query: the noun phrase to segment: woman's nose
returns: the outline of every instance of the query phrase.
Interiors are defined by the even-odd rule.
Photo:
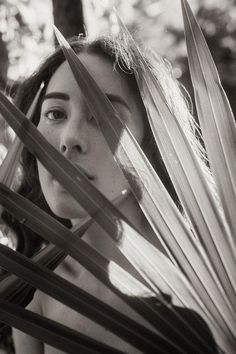
[[[87,124],[83,121],[78,118],[77,119],[69,118],[66,123],[63,129],[61,134],[60,145],[60,152],[65,155],[78,152],[81,154],[86,153],[88,150],[88,135]]]

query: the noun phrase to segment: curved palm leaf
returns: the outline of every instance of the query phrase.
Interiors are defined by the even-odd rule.
[[[179,319],[179,315],[173,308],[169,308],[169,302],[166,307],[165,317],[158,309],[152,306],[143,298],[133,298],[125,296],[116,289],[110,281],[108,271],[106,267],[109,261],[84,242],[76,237],[67,229],[62,225],[29,201],[21,196],[11,191],[1,184],[0,189],[1,193],[0,198],[2,204],[17,218],[22,221],[36,232],[44,236],[49,241],[54,243],[60,247],[66,248],[66,252],[83,265],[93,274],[132,307],[142,316],[157,328],[161,334],[163,329],[168,328],[168,333],[173,333],[174,337],[180,338],[192,348],[195,344],[189,343],[189,339],[182,334],[178,327],[176,327],[169,321],[167,316],[168,312],[173,313],[172,316],[177,322],[179,320],[182,326],[184,325],[184,319]],[[120,284],[119,288],[126,289],[126,293],[133,295],[134,290],[139,288],[139,292],[150,296],[154,293],[151,292],[113,262],[112,261],[113,274],[116,284]],[[170,273],[173,274],[173,270],[168,265],[165,261],[166,267],[163,271],[167,278]],[[160,296],[156,298],[165,304],[164,300]],[[172,275],[173,280],[177,280]],[[171,342],[171,338],[166,340]]]
[[[208,233],[211,241],[214,230],[222,235],[222,228],[225,229],[218,212],[214,205],[214,201],[207,191],[209,190],[200,167],[198,165],[195,156],[184,135],[180,126],[169,110],[156,81],[140,54],[140,60],[145,69],[138,73],[138,77],[143,79],[151,97],[155,94],[158,104],[154,101],[156,117],[157,119],[157,112],[164,117],[162,124],[154,125],[154,134],[158,136],[158,143],[165,143],[163,150],[165,156],[173,156],[177,161],[183,159],[179,166],[183,168],[184,175],[178,176],[178,165],[171,163],[173,159],[169,158],[168,164],[170,175],[174,170],[175,182],[178,181],[177,190],[182,197],[184,190],[183,203],[187,210],[193,213],[195,225],[194,231],[200,229],[202,236],[204,231]],[[182,237],[182,244],[178,239],[178,246],[187,257],[187,263],[180,265],[195,286],[196,291],[203,301],[208,311],[208,316],[215,318],[223,333],[219,336],[219,329],[216,330],[219,337],[228,338],[223,340],[225,344],[228,340],[234,345],[234,336],[235,320],[232,314],[235,298],[235,293],[227,272],[221,272],[221,280],[226,289],[229,289],[229,300],[225,295],[217,277],[218,273],[214,272],[198,242],[189,236],[189,232],[179,233],[173,227],[173,234]],[[77,81],[84,94],[93,114],[95,115],[111,149],[114,153],[114,147],[124,144],[127,155],[116,153],[117,161],[121,155],[120,166],[125,166],[123,170],[128,179],[130,175],[125,173],[125,167],[131,165],[133,171],[137,160],[140,164],[143,158],[132,140],[128,139],[131,134],[121,121],[108,100],[102,93],[83,65],[64,40],[61,35],[57,35],[64,48],[64,53],[69,63]],[[144,184],[150,174],[151,166],[147,170],[144,165],[136,170],[144,171],[145,178],[141,179],[142,183],[146,187],[145,191],[156,185],[155,180],[150,178],[151,183]],[[216,212],[211,215],[208,209],[207,215],[212,227],[210,234],[207,227],[199,228],[207,222],[202,219],[202,209],[206,211],[206,206]],[[196,198],[196,193],[191,197],[186,190],[188,183],[193,193],[192,185],[198,186],[198,202],[201,206],[196,209],[193,202]],[[172,215],[165,205],[163,212],[170,225],[176,227],[177,223],[173,221]],[[228,256],[230,273],[232,276],[233,264],[232,257]],[[154,198],[155,192],[161,190],[157,188],[148,193]],[[150,216],[150,203],[146,202],[144,209],[149,210]],[[175,260],[180,263],[182,259],[178,253]],[[172,252],[177,251],[172,242]],[[206,204],[206,197],[210,197],[210,201]],[[231,254],[228,247],[229,252],[225,251],[226,256]],[[165,134],[166,123],[168,123],[168,129]],[[165,232],[163,238],[167,238],[167,232]],[[221,258],[212,259],[219,262]],[[200,210],[200,214],[196,214],[196,210]],[[192,177],[189,184],[188,176]],[[158,204],[158,198],[155,199],[156,205]],[[136,254],[134,261],[139,259]],[[177,144],[172,149],[173,142]],[[163,208],[163,198],[160,203]],[[214,322],[209,322],[214,328]],[[129,162],[124,161],[123,155]],[[181,176],[183,182],[180,187]],[[143,271],[146,265],[142,264]],[[154,88],[154,93],[149,91]],[[168,141],[170,146],[165,145]],[[133,178],[130,182],[132,187]],[[119,139],[122,134],[121,143]],[[150,83],[146,82],[148,78]],[[172,134],[170,140],[170,131]],[[204,209],[202,201],[204,201]],[[188,267],[186,272],[186,264]]]
[[[26,258],[25,256],[13,251],[6,246],[0,245],[0,250],[1,254],[0,265],[9,271],[14,273],[35,287],[39,289],[80,313],[94,320],[103,326],[112,331],[137,347],[145,351],[161,350],[160,345],[157,341],[157,334],[140,325],[98,299],[79,288],[52,272]]]

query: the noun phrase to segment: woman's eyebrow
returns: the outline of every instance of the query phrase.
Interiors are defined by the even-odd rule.
[[[44,100],[49,99],[60,99],[68,101],[70,100],[70,98],[68,94],[61,92],[49,92],[51,93],[46,94],[44,98]],[[130,108],[128,104],[126,102],[121,96],[111,93],[106,93],[107,98],[112,102],[112,101],[114,102],[115,101],[124,105],[129,111],[130,109]]]
[[[49,93],[44,96],[44,100],[49,99],[60,99],[68,101],[70,100],[70,98],[68,94],[61,92],[51,92]]]
[[[111,102],[114,101],[115,101],[122,104],[130,111],[131,111],[130,107],[127,103],[121,96],[114,94],[110,93],[106,93],[106,95]]]

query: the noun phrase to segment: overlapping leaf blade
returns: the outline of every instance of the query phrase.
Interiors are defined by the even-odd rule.
[[[227,232],[224,233],[224,229],[223,227],[221,231],[219,228],[220,233],[219,234],[221,237],[221,244],[218,244],[218,247],[222,253],[220,253],[220,257],[222,257],[224,261],[224,262],[228,262],[228,269],[227,267],[228,275],[226,272],[226,283],[223,282],[225,285],[224,291],[229,288],[228,285],[231,286],[231,281],[233,280],[234,282],[234,275],[235,275],[234,271],[235,263],[231,252],[227,252],[225,246],[224,242],[225,242],[229,251],[229,245],[227,245],[227,240],[222,239],[226,236]],[[165,146],[166,138],[162,140],[159,138],[162,127],[162,126],[159,125],[157,130],[156,128],[156,135],[158,139],[158,146],[162,147],[162,152],[165,157],[165,152],[169,153],[170,157],[166,156],[165,161],[168,167],[169,172],[172,176],[175,183],[176,188],[179,193],[179,188],[178,184],[180,180],[180,178],[175,179],[175,175],[170,171],[173,170],[173,165],[175,170],[177,168],[177,164],[175,163],[179,160],[172,159],[172,167],[171,164],[171,155],[173,156],[172,151],[170,155],[170,151],[172,150],[168,150],[167,146]],[[156,104],[155,100],[151,106],[154,106],[154,113],[156,113],[161,110],[157,108],[160,108],[160,101]],[[184,188],[186,188],[186,184],[184,184],[183,189],[183,198],[181,198],[184,205],[184,199],[188,198],[187,190]],[[235,292],[231,290],[231,296],[230,298],[233,305],[235,306]],[[208,248],[209,252],[207,252],[208,259],[211,260],[211,258],[213,258],[212,250],[209,246]],[[153,93],[148,92],[149,104],[148,108],[150,109],[150,97]],[[153,85],[150,85],[150,82],[146,83],[143,84],[146,85],[147,92],[149,88],[149,84],[152,88]],[[172,131],[170,135],[172,139],[174,136],[173,132]],[[183,143],[182,145],[180,141],[179,143],[179,147],[183,147]],[[212,232],[210,236],[212,235],[212,238],[214,238],[214,233]],[[220,268],[215,267],[215,268],[218,273],[219,269]],[[226,258],[230,255],[230,261]],[[183,150],[181,156],[184,156],[184,152]],[[178,145],[177,143],[176,145],[176,149],[178,149]],[[185,162],[184,166],[188,166],[187,162],[186,164]],[[218,265],[217,262],[217,257],[216,260],[215,264]],[[148,71],[148,67],[144,68],[147,70],[146,72]],[[158,117],[157,113],[154,117]],[[194,170],[193,169],[194,173],[196,172],[195,168]],[[207,191],[206,189],[206,193],[210,191],[209,190]],[[154,88],[154,92],[155,94],[155,86]],[[153,97],[157,98],[155,97],[157,96],[153,95]],[[153,122],[154,127],[155,129],[155,125]],[[216,213],[216,214],[218,218],[217,211]],[[196,186],[196,184],[192,185]],[[156,126],[157,128],[157,123]],[[164,144],[164,149],[163,147]]]
[[[162,350],[157,346],[153,346],[151,342],[157,342],[157,338],[155,333],[148,330],[143,326],[138,324],[116,310],[91,295],[80,289],[71,283],[21,255],[11,250],[5,246],[0,245],[1,256],[0,261],[0,265],[10,272],[12,272],[22,278],[34,287],[36,287],[61,302],[80,313],[94,320],[103,326],[124,338],[125,340],[146,351],[155,350]]]
[[[1,298],[6,299],[22,306],[26,306],[31,301],[33,294],[35,290],[13,274],[9,274],[1,280],[0,295]],[[53,270],[63,261],[66,256],[66,253],[52,244],[49,244],[46,246],[35,255],[33,256],[33,260],[39,264],[43,265],[49,269]],[[72,227],[71,230],[77,237],[82,237],[82,236],[92,223],[93,220],[89,217],[86,217],[78,226],[77,224]],[[113,200],[113,204],[119,203],[123,196],[119,196]]]
[[[84,195],[86,190],[86,186],[93,190],[93,199],[98,196],[97,201],[103,201],[106,206],[106,213],[102,213],[103,219],[94,215],[95,220],[99,222],[104,229],[108,231],[111,236],[117,238],[117,217],[120,213],[116,211],[111,203],[108,203],[104,198],[89,182],[81,173],[79,177],[81,185],[77,184],[78,189],[75,188],[76,182],[76,178],[79,173],[79,169],[74,169],[75,176],[74,180],[70,178],[70,184],[65,178],[74,167],[67,161],[54,149],[46,141],[29,122],[25,120],[24,116],[19,112],[1,95],[1,107],[4,113],[12,127],[20,130],[18,132],[19,136],[24,138],[24,141],[41,161],[57,178],[72,193],[75,198],[77,197],[83,206],[89,213],[94,214],[97,207],[102,205],[96,204],[91,206],[91,195],[86,194],[86,199]],[[124,221],[119,220],[118,224],[118,235],[120,238],[120,231],[122,231],[122,236],[126,238],[128,246],[129,258],[145,278],[152,286],[156,293],[159,294],[159,288],[164,292],[170,293],[172,297],[181,302],[187,298],[192,308],[197,304],[191,292],[191,288],[168,260],[160,256],[160,252],[154,248],[146,241],[133,229]],[[150,246],[152,249],[152,258],[151,263],[146,263],[144,271],[142,270],[137,262],[137,257],[142,258],[144,253],[148,253]],[[136,235],[135,242],[129,234],[124,235],[124,230],[129,232]],[[16,119],[16,115],[19,120],[24,121],[24,127],[19,128],[19,123]],[[154,267],[158,271],[154,279],[151,275]],[[56,161],[51,158],[50,152],[57,156]],[[56,165],[60,171],[60,175],[56,174],[55,169]],[[130,252],[130,246],[133,247],[134,252]],[[164,261],[166,263],[166,267],[161,266]],[[116,219],[116,223],[114,223],[114,214]],[[158,273],[162,268],[162,274]],[[124,251],[127,253],[127,246]],[[175,281],[175,287],[172,286]],[[14,110],[15,116],[12,115]],[[140,243],[140,248],[137,247]],[[63,246],[66,247],[65,243]]]
[[[23,144],[17,136],[16,136],[12,144],[8,149],[7,153],[0,167],[0,182],[10,187],[12,184],[16,174],[17,168],[22,150],[24,145]],[[40,87],[26,115],[29,119],[31,118],[35,110],[40,93],[42,89],[42,87]],[[0,215],[2,212],[2,208],[0,205]]]
[[[127,173],[126,167],[132,163],[132,170],[138,173],[139,170],[144,171],[142,176],[148,174],[148,177],[152,172],[151,183],[147,183],[153,188],[149,194],[149,196],[158,192],[162,186],[156,174],[142,152],[132,135],[122,122],[121,120],[108,99],[97,85],[79,59],[59,32],[59,31],[55,29],[59,43],[61,43],[65,55],[69,63],[77,81],[84,94],[84,96],[88,103],[93,115],[98,119],[101,129],[104,134],[113,153],[114,153],[114,147],[120,146],[120,139],[123,141],[124,130],[128,132],[129,141],[124,144],[126,148],[122,151],[129,162],[124,164],[124,158],[120,161],[118,156],[116,156],[121,168],[128,179],[135,192],[135,184],[132,177],[130,178],[129,172]],[[138,237],[133,241],[132,248],[133,253],[135,248],[137,252],[132,258],[135,263],[140,261],[144,256],[144,245],[138,245]],[[119,246],[124,253],[129,251],[129,242],[131,242],[131,232],[127,232],[127,237]],[[133,162],[138,155],[141,166],[136,167]],[[171,208],[175,207],[167,192],[165,196],[171,204]],[[153,277],[150,277],[149,282],[154,282]],[[127,248],[125,251],[124,246],[125,242],[127,242]],[[140,271],[144,270],[146,267],[140,267]],[[146,281],[149,274],[146,274]],[[128,153],[124,150],[128,149]],[[167,228],[164,229],[167,233]],[[163,197],[162,202],[165,200]]]
[[[77,198],[83,206],[90,214],[94,214],[97,209],[98,211],[99,205],[97,204],[91,204],[91,196],[84,192],[88,190],[88,188],[93,190],[92,198],[101,198],[103,205],[100,204],[102,206],[106,205],[106,209],[100,209],[102,215],[105,215],[105,223],[100,216],[94,218],[106,228],[110,234],[116,237],[117,226],[114,222],[114,214],[109,218],[107,214],[108,209],[107,204],[113,213],[114,208],[113,205],[105,200],[100,194],[89,182],[79,170],[70,164],[70,162],[65,160],[62,155],[57,152],[40,134],[32,124],[14,107],[1,94],[1,109],[11,125],[17,131],[19,135],[24,141],[24,142],[46,166],[58,179],[61,183],[65,185],[75,198]],[[185,284],[183,284],[183,288],[179,287],[180,291],[186,294],[184,296],[189,298],[189,291]],[[65,241],[62,247],[66,247],[67,252],[68,246]],[[178,276],[175,280],[176,282],[182,281]],[[157,257],[157,262],[160,254],[155,250]],[[117,220],[117,212],[115,209],[116,220]],[[157,277],[153,280],[157,283]],[[23,127],[19,122],[23,122]],[[70,172],[73,177],[69,176]],[[147,244],[146,242],[146,247],[150,247]],[[148,311],[146,311],[145,316],[147,315]]]
[[[115,112],[113,111],[109,102],[107,102],[106,98],[101,96],[97,89],[97,94],[91,91],[95,89],[96,85],[86,72],[86,70],[73,53],[65,42],[63,42],[63,46],[65,47],[64,52],[71,66],[72,71],[73,71],[76,79],[77,75],[77,81],[81,88],[84,92],[89,105],[91,110],[95,116],[95,117],[99,117],[98,119],[101,126],[104,121],[101,121],[100,117],[109,117],[108,121],[113,119],[113,126],[117,127],[117,123],[118,119]],[[201,275],[205,281],[205,284],[211,285],[210,292],[213,300],[211,305],[215,305],[215,296],[218,296],[216,303],[218,303],[218,307],[217,310],[221,313],[221,317],[231,329],[232,334],[234,331],[233,329],[235,325],[233,317],[231,315],[231,306],[228,307],[228,303],[224,301],[224,297],[221,292],[217,287],[215,283],[215,279],[212,280],[211,272],[210,274],[206,268],[203,268]],[[114,134],[112,134],[112,130],[110,129],[106,136],[105,136],[110,144],[111,148],[118,145],[118,138],[121,134],[122,128],[118,125],[116,140],[114,142]],[[200,258],[200,254],[197,259],[198,263],[197,262],[198,267],[202,267],[204,261]],[[136,260],[139,259],[138,253],[135,258]],[[207,300],[210,301],[205,297],[205,304],[207,304]],[[142,263],[142,270],[146,268]],[[218,316],[218,322],[221,323],[221,320]],[[206,281],[206,275],[208,275],[208,281]],[[198,293],[202,295],[202,293],[199,289]],[[129,159],[131,154],[129,149]],[[106,133],[106,129],[102,129],[104,133],[104,130]],[[147,172],[145,169],[145,178]],[[214,313],[211,308],[211,314]],[[62,42],[64,39],[59,38]],[[102,111],[103,106],[106,108]],[[152,184],[152,185],[156,186],[156,183]],[[198,249],[194,248],[196,250],[200,253]],[[177,257],[178,261],[181,257]],[[130,248],[128,247],[125,253]],[[86,74],[86,78],[82,78],[85,76]],[[99,93],[101,98],[99,99]],[[132,145],[132,149],[135,144]],[[110,137],[110,143],[109,140],[109,135]],[[198,256],[196,252],[195,255]],[[125,147],[127,148],[128,144]],[[226,332],[229,330],[225,330]],[[123,138],[123,132],[122,135]],[[186,245],[186,239],[185,242]],[[208,306],[209,309],[209,303]]]
[[[229,235],[225,234],[225,239],[228,235],[230,244],[234,251],[234,255],[236,259],[236,221],[235,216],[236,194],[236,161],[235,157],[236,145],[236,132],[235,119],[226,95],[220,81],[216,67],[200,28],[186,0],[181,0],[182,7],[190,70],[195,96],[195,100],[204,140],[212,171],[216,181],[224,212],[231,232]]]
[[[72,354],[81,352],[89,354],[106,353],[122,354],[123,352],[120,351],[98,342],[74,330],[47,318],[32,312],[10,303],[5,300],[0,299],[0,318],[10,326],[15,327],[44,342],[57,348]]]
[[[31,300],[35,290],[30,287],[21,279],[17,277],[13,274],[9,274],[1,280],[0,293],[0,297],[7,300],[19,305],[23,306],[27,306]],[[66,253],[52,244],[49,244],[46,246],[35,255],[33,256],[33,260],[37,263],[45,266],[49,269],[53,270],[63,261],[66,256]],[[80,225],[79,228],[76,224],[71,230],[77,237],[81,237],[91,224],[92,220],[90,218],[86,218]]]
[[[162,333],[162,326],[167,325],[169,332],[171,331],[178,336],[188,343],[189,340],[182,335],[178,328],[173,327],[172,323],[169,323],[168,318],[164,317],[159,313],[159,309],[155,310],[144,298],[136,298],[135,302],[129,297],[123,296],[117,289],[112,286],[108,277],[106,266],[108,261],[88,245],[81,240],[75,237],[66,228],[30,202],[21,196],[11,191],[4,186],[0,184],[0,199],[2,204],[17,218],[24,221],[25,224],[36,232],[42,235],[49,241],[66,250],[66,252],[83,265],[93,274],[132,307],[145,318],[155,326],[159,323],[157,328]],[[119,266],[112,262],[112,274],[116,284],[119,284],[119,288],[122,288],[132,296],[136,288],[140,293],[152,296],[153,294],[132,277],[122,270]],[[165,269],[164,273],[173,272],[166,262],[165,263],[169,269]],[[178,347],[167,338],[167,342],[171,345]],[[189,343],[190,347],[194,347],[194,343]],[[159,272],[155,276],[158,280]],[[161,322],[157,321],[161,318]],[[160,283],[163,281],[160,278]],[[171,313],[173,311],[170,307]]]
[[[19,162],[20,156],[24,145],[23,144],[20,139],[16,136],[12,144],[9,148],[7,154],[2,163],[0,169],[0,182],[5,184],[6,186],[10,187],[12,183],[16,173],[16,169]],[[42,87],[40,87],[26,115],[30,120],[33,115],[38,101],[38,99],[40,94],[42,90]]]

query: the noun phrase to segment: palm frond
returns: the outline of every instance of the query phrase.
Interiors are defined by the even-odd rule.
[[[14,303],[26,307],[32,299],[35,289],[26,284],[24,281],[13,274],[9,274],[1,280],[0,297]],[[63,261],[67,254],[63,251],[52,244],[49,244],[46,246],[36,254],[32,258],[34,262],[47,267],[48,269],[53,270]],[[76,225],[72,227],[71,231],[78,237],[81,237],[91,224],[92,222],[91,218],[87,218],[78,226]]]
[[[192,80],[194,89],[195,100],[204,140],[212,172],[217,185],[220,197],[227,223],[231,233],[225,233],[225,243],[228,241],[234,253],[234,257],[236,257],[236,241],[235,237],[236,231],[235,211],[236,197],[236,164],[235,160],[236,142],[236,132],[235,119],[224,90],[221,84],[217,70],[201,30],[187,2],[182,0],[183,15],[190,70]],[[221,241],[221,247],[223,246]]]
[[[207,250],[215,244],[211,241],[216,231],[222,237],[222,229],[226,230],[217,210],[213,196],[209,192],[209,188],[203,174],[201,166],[184,134],[179,122],[170,111],[156,79],[152,74],[136,48],[136,54],[143,66],[138,75],[143,84],[141,88],[142,94],[152,100],[155,109],[150,116],[153,129],[159,147],[161,141],[163,154],[171,177],[174,173],[174,184],[188,215],[194,226],[192,230],[196,232],[199,239],[207,239],[205,234],[209,235],[211,243],[207,244]],[[221,336],[228,335],[230,342],[234,342],[234,336],[235,320],[232,314],[235,298],[235,293],[230,280],[233,269],[233,260],[231,256],[230,273],[225,272],[224,263],[221,268],[222,272],[219,282],[219,263],[221,259],[216,251],[209,258],[209,251],[207,257],[200,243],[189,236],[189,232],[183,233],[184,220],[182,220],[182,232],[176,232],[176,220],[167,217],[174,215],[172,206],[172,214],[166,212],[167,208],[162,209],[169,226],[173,226],[173,234],[177,237],[181,235],[177,243],[185,256],[186,262],[181,264],[183,270],[192,283],[199,297],[208,311],[207,315],[213,327],[215,319],[222,331]],[[127,139],[128,143],[124,143],[123,137],[127,131],[127,137],[131,134],[121,121],[106,98],[102,94],[97,85],[87,72],[85,68],[62,37],[58,35],[58,40],[62,43],[64,52],[79,85],[84,94],[91,110],[97,119],[111,149],[114,153],[114,146],[120,146],[119,138],[125,146],[126,158],[128,157],[128,166],[132,162],[131,166],[134,167],[134,160],[143,161],[143,156],[137,153],[137,146],[132,139]],[[140,180],[145,184],[151,168],[145,170],[145,164],[142,165],[145,178]],[[157,188],[157,183],[151,179],[152,184],[146,183],[146,191],[150,185]],[[146,203],[143,210],[148,210],[150,216],[150,203]],[[180,263],[180,253],[175,257],[175,261]],[[125,155],[116,153],[117,160]],[[224,293],[224,286],[228,291],[228,299]],[[137,253],[133,260],[140,261]],[[127,166],[122,158],[120,165]],[[197,191],[193,190],[192,186],[197,186]],[[150,114],[150,101],[147,105]],[[189,193],[187,194],[186,186],[189,186]],[[142,262],[142,271],[146,269]],[[155,193],[148,193],[154,198]],[[229,247],[226,254],[231,253]],[[209,260],[213,261],[214,269]],[[172,247],[172,253],[177,249]],[[158,116],[162,119],[157,122]],[[132,187],[132,179],[129,181]],[[161,190],[156,188],[154,192]],[[155,201],[158,205],[158,197]],[[209,223],[212,228],[209,231]],[[166,231],[164,237],[168,236]],[[153,273],[150,278],[153,280]],[[144,98],[144,103],[148,100]],[[102,127],[106,124],[106,129]],[[176,166],[176,161],[180,162]],[[158,221],[160,226],[160,217]]]
[[[86,191],[86,186],[91,184],[81,172],[79,179],[77,177],[79,171],[46,141],[27,118],[12,105],[4,96],[0,96],[2,108],[5,110],[5,116],[13,127],[17,127],[20,125],[17,119],[23,120],[25,129],[20,130],[19,135],[29,148],[34,150],[36,156],[41,157],[43,162],[59,180],[61,179],[61,183],[65,185],[65,181],[68,177],[71,172],[76,174],[69,178],[71,183],[67,183],[69,191],[82,203],[81,196],[78,192],[78,188],[80,188],[82,192]],[[39,222],[39,216],[42,211],[35,211],[35,217],[32,224],[32,213],[35,208],[31,204],[28,209],[29,213],[25,216],[28,201],[24,199],[24,204],[16,209],[15,199],[20,200],[20,195],[12,194],[14,203],[11,203],[11,207],[13,207],[14,213],[21,221],[27,224],[31,222],[31,226],[36,231],[40,233],[50,241],[53,234],[55,236],[60,237],[59,244],[57,244],[64,248],[68,254],[70,254],[81,263],[82,261],[82,256],[81,251],[86,245],[81,243],[77,249],[75,246],[80,240],[74,237],[70,247],[68,244],[72,235],[69,236],[67,229],[67,236],[63,240],[61,235],[66,232],[66,229],[62,231],[58,229],[60,224],[52,227],[52,220],[49,224],[47,220]],[[104,268],[94,263],[94,260],[101,260],[101,264],[104,264],[104,260],[92,249],[90,249],[89,257],[87,257],[88,262],[86,266],[95,273],[97,277],[109,286],[112,286],[104,273]],[[140,313],[145,318],[152,323],[156,323],[156,316],[160,316],[160,314],[149,307],[145,302],[145,300],[140,301],[143,306],[138,306],[128,299],[126,297],[125,301],[128,301],[130,306],[135,306],[135,310]],[[173,272],[176,272],[166,258],[167,267],[162,268],[165,273],[166,273],[164,278],[165,282],[172,273],[172,280],[183,283],[183,287],[178,285],[178,290],[187,294],[185,296],[189,297],[189,293],[188,289],[183,281],[182,276],[176,278]],[[9,205],[5,204],[7,203],[12,192],[6,190],[6,187],[1,186],[2,195],[1,196],[2,202],[9,210]],[[121,275],[120,269],[117,269],[113,263],[113,270],[114,274],[117,274],[117,284],[120,283]],[[108,220],[112,222],[112,229],[109,229],[110,234],[116,232],[116,223],[111,221],[115,219],[109,218]],[[92,206],[93,215],[95,220],[102,221],[102,225],[104,226],[103,220],[101,220],[101,216],[97,217],[95,211],[95,207]],[[95,194],[90,192],[90,199],[96,197],[96,192],[100,198],[100,194],[93,186],[89,186],[95,190]],[[86,198],[84,207],[91,212],[91,206]],[[105,216],[107,221],[107,205],[106,209],[100,208],[100,212],[103,216],[105,210]],[[154,249],[153,249],[157,256],[155,262],[157,263],[159,258],[160,252]],[[168,319],[162,317],[162,321],[167,323],[170,328],[172,327],[171,323],[168,323]],[[46,231],[41,232],[36,228],[41,227],[46,227]],[[159,276],[160,287],[162,290],[163,284],[163,280]],[[53,160],[49,157],[52,150],[55,155]],[[183,338],[184,341],[189,341],[180,332],[179,336]],[[125,285],[130,284],[130,279],[126,284],[122,283],[121,286],[125,289]],[[132,285],[127,291],[132,295]],[[103,205],[107,202],[102,195]],[[7,192],[8,198],[3,199],[6,192]],[[81,180],[83,183],[83,191],[81,188]],[[133,228],[131,232],[138,234]],[[77,184],[77,190],[73,185],[73,184]],[[171,296],[173,291],[170,287],[168,293],[171,289]],[[127,223],[129,231],[131,228]],[[57,234],[55,235],[55,230],[57,230]],[[165,287],[163,292],[167,291]],[[112,204],[111,208],[115,209]],[[121,295],[118,290],[119,297]],[[179,330],[171,328],[175,331]],[[124,230],[122,235],[125,235]],[[62,176],[66,178],[59,178]],[[53,241],[55,243],[55,237]],[[87,190],[89,194],[88,187]],[[112,203],[109,202],[108,205]],[[105,225],[107,228],[107,223]]]
[[[3,183],[8,186],[11,187],[12,184],[16,174],[17,168],[19,165],[19,161],[24,144],[21,142],[17,135],[16,136],[12,144],[9,148],[5,157],[1,165],[0,172],[0,182]],[[26,115],[29,119],[33,116],[38,100],[42,87],[41,86],[38,91]],[[2,212],[2,208],[0,205],[0,215]]]
[[[178,328],[174,328],[170,321],[160,313],[158,309],[153,308],[144,298],[136,298],[135,303],[131,297],[125,296],[111,284],[106,267],[109,261],[84,242],[76,237],[67,229],[62,225],[29,201],[21,196],[11,191],[4,186],[0,184],[1,194],[0,199],[2,204],[17,218],[38,233],[42,235],[49,241],[66,250],[66,252],[79,262],[94,275],[133,308],[148,321],[156,327],[158,323],[158,319],[161,318],[160,336],[165,323],[170,332],[177,332],[179,337],[188,342],[188,338],[186,338],[180,333]],[[135,296],[135,289],[139,289],[139,293],[145,294],[151,296],[154,294],[123,270],[112,261],[113,274],[114,280],[116,284],[120,284],[119,288],[123,288],[127,294]],[[167,278],[167,273],[171,271],[168,266],[164,271]],[[167,337],[166,342],[176,346]],[[157,300],[162,301],[159,294]],[[173,312],[172,307],[169,312]],[[194,344],[190,344],[192,347]],[[169,304],[166,307],[168,308]]]
[[[24,146],[20,139],[16,136],[12,144],[9,148],[5,158],[4,159],[1,165],[0,172],[0,179],[1,183],[5,184],[6,186],[11,187],[11,185],[15,176],[16,172],[17,165],[19,164],[19,161],[23,147]],[[38,100],[39,97],[42,90],[42,87],[40,87],[26,115],[29,119],[31,119],[34,113]]]
[[[138,200],[139,192],[136,181],[130,175],[127,168],[131,166],[132,170],[136,172],[142,183],[142,185],[145,189],[143,194],[148,195],[145,200],[145,209],[148,210],[154,220],[157,213],[158,207],[161,208],[160,216],[156,225],[157,229],[166,211],[175,209],[175,215],[180,224],[182,220],[182,233],[184,228],[184,224],[178,211],[167,192],[162,185],[157,175],[146,158],[132,134],[119,116],[106,96],[98,86],[67,42],[56,29],[57,39],[61,44],[65,55],[79,85],[90,108],[98,122],[111,150],[115,156],[119,165],[127,178]],[[146,251],[146,241],[138,236],[136,232],[132,239],[132,231],[128,225],[123,224],[123,229],[128,227],[127,238],[122,234],[122,241],[119,245],[120,250],[126,254],[131,251],[129,258],[139,269],[151,286],[155,278],[151,272],[155,269],[155,273],[162,268],[160,263],[155,267],[154,259],[159,255],[154,255],[156,251],[152,248],[154,253],[151,258],[151,248]],[[169,227],[167,225],[169,220],[165,221],[165,229],[157,230],[166,234]],[[148,262],[152,263],[153,266],[147,267]],[[144,255],[148,253],[149,261]],[[148,270],[145,274],[145,263]],[[173,284],[173,278],[168,282]],[[174,303],[179,300],[173,298]],[[184,296],[179,302],[184,301]],[[147,182],[143,180],[145,175]],[[122,153],[118,150],[122,148]],[[162,190],[164,196],[160,194]],[[150,276],[147,274],[150,270]],[[191,295],[188,295],[188,301]],[[167,206],[169,202],[169,209]],[[139,266],[140,262],[143,263]]]
[[[82,314],[94,320],[109,329],[135,346],[146,351],[159,350],[159,346],[156,341],[156,334],[143,326],[138,324],[134,321],[123,315],[118,311],[107,305],[98,299],[72,284],[59,276],[27,258],[19,253],[13,251],[6,246],[0,245],[1,256],[0,265],[9,271],[14,273],[25,281],[73,309]]]

